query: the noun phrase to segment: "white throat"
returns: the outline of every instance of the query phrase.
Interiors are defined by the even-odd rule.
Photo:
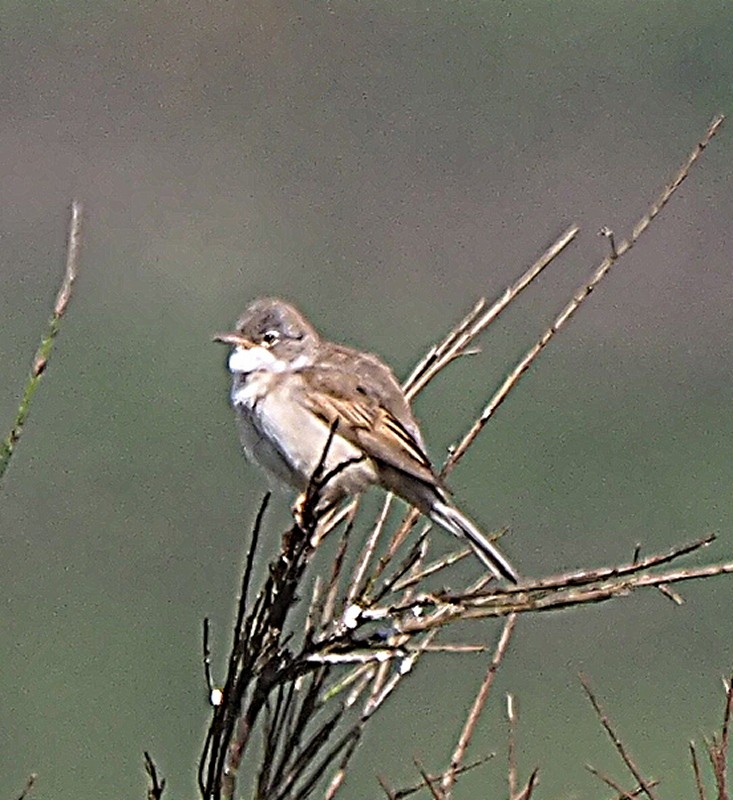
[[[292,372],[297,371],[309,365],[310,359],[306,353],[301,354],[291,361],[287,361],[276,357],[270,350],[260,346],[254,346],[249,348],[235,347],[229,356],[228,367],[232,374],[247,374],[259,371],[274,373]]]
[[[233,349],[228,360],[228,366],[231,373],[236,374],[246,374],[258,371],[277,372],[282,372],[289,368],[287,363],[275,357],[270,350],[260,346],[249,347],[251,348],[237,347]]]

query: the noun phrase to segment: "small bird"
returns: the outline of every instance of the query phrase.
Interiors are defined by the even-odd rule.
[[[227,365],[232,374],[231,403],[235,412],[241,441],[247,457],[302,494],[321,461],[329,436],[333,436],[323,467],[323,475],[337,471],[322,489],[322,500],[331,508],[348,496],[357,495],[375,483],[400,497],[445,530],[468,541],[480,560],[495,576],[516,584],[518,577],[508,560],[453,503],[425,451],[421,433],[400,385],[391,370],[377,356],[325,340],[295,307],[275,297],[255,300],[236,323],[236,331],[215,335],[215,340],[232,346]]]

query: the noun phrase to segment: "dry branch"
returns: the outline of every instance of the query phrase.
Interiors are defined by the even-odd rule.
[[[514,615],[510,615],[506,622],[493,657],[483,681],[477,693],[450,761],[450,764],[441,781],[441,789],[444,796],[449,797],[453,787],[458,769],[461,767],[469,744],[473,736],[477,724],[485,706],[498,669],[508,648],[518,618]]]
[[[717,800],[729,800],[727,785],[728,757],[731,717],[733,710],[733,679],[724,682],[726,702],[720,735],[714,735],[711,741],[705,740],[706,749],[717,791]],[[700,768],[693,742],[689,744],[692,757],[692,763],[699,799],[704,800],[705,796],[702,781]]]
[[[591,688],[587,678],[581,674],[579,679],[602,725],[625,764],[636,780],[643,793],[651,800],[658,800],[652,792],[653,781],[646,780],[624,744],[614,729]]]
[[[37,777],[36,773],[32,773],[28,778],[24,787],[22,791],[18,796],[16,800],[26,800],[30,795],[36,781]]]
[[[698,800],[706,800],[706,796],[704,788],[700,766],[694,742],[690,742],[689,747],[691,758],[691,762],[698,796]]]
[[[520,360],[515,366],[487,404],[477,420],[451,452],[444,468],[444,474],[450,471],[460,460],[489,420],[505,400],[534,361],[555,336],[566,324],[623,255],[629,251],[671,198],[687,176],[705,148],[718,131],[724,119],[721,114],[714,118],[700,143],[694,148],[675,176],[671,183],[666,186],[652,204],[645,215],[635,225],[629,239],[622,241],[596,269],[589,281],[578,289],[571,300],[561,311],[550,326]]]
[[[159,777],[157,768],[150,754],[146,751],[144,755],[145,770],[149,780],[148,790],[147,794],[148,800],[161,800],[164,792],[166,783],[165,779]]]

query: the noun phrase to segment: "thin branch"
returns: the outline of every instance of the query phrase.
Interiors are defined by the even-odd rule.
[[[469,547],[449,554],[431,563],[420,571],[406,577],[395,584],[393,588],[394,592],[402,591],[413,586],[419,585],[428,577],[455,564],[474,553]]]
[[[580,229],[574,224],[564,232],[535,262],[514,284],[510,285],[498,299],[483,313],[485,301],[481,299],[471,312],[452,330],[441,343],[433,348],[414,370],[403,386],[408,400],[412,398],[425,387],[432,378],[466,349],[476,337],[486,329],[516,298],[575,238]]]
[[[149,753],[145,750],[144,754],[145,770],[149,780],[149,784],[147,794],[148,800],[161,800],[166,784],[166,780],[159,777],[155,763]]]
[[[580,586],[634,574],[664,565],[708,546],[718,539],[714,533],[669,549],[659,554],[653,554],[642,559],[635,557],[632,561],[625,565],[578,571],[528,582],[518,587],[509,586],[504,589],[504,594],[520,594],[526,591],[527,585],[531,584],[533,590],[549,590],[563,587]]]
[[[31,773],[28,778],[26,782],[25,786],[21,793],[16,800],[25,800],[29,797],[34,785],[37,778],[37,774]]]
[[[248,596],[251,579],[258,547],[259,539],[265,516],[271,497],[271,492],[267,491],[264,496],[257,513],[253,527],[244,571],[241,586],[234,632],[234,639],[241,637],[243,623],[248,601]]]
[[[369,562],[373,555],[382,532],[391,506],[393,496],[390,492],[385,499],[382,510],[365,543],[353,573],[347,593],[346,604],[348,606],[353,604],[358,596],[364,591],[363,583]]]
[[[447,800],[448,794],[441,788],[438,780],[429,775],[417,758],[413,759],[415,765],[423,780],[423,785],[428,788],[429,791],[434,800]]]
[[[48,363],[53,347],[54,340],[59,331],[61,322],[67,310],[72,294],[73,286],[77,276],[79,256],[81,245],[82,219],[82,204],[73,200],[68,233],[65,272],[46,331],[36,352],[28,379],[10,432],[0,445],[0,481],[2,481],[16,447],[21,437],[29,413],[32,400]]]
[[[586,769],[590,772],[605,784],[611,788],[616,792],[615,800],[634,800],[643,793],[643,789],[639,787],[631,791],[626,790],[609,776],[603,773],[590,765],[586,765]],[[648,786],[655,787],[659,785],[659,781],[650,781]]]
[[[378,776],[378,781],[390,800],[401,800],[419,792],[425,787],[424,780],[409,787],[397,790],[392,790],[383,777]],[[495,753],[490,753],[485,756],[469,764],[461,766],[455,773],[459,777],[483,765],[495,757]],[[440,776],[432,776],[431,774],[430,778],[433,783],[440,780]]]
[[[453,327],[439,344],[433,345],[413,369],[412,373],[406,378],[402,385],[408,399],[414,396],[418,390],[414,388],[418,382],[434,364],[436,364],[475,323],[480,317],[486,305],[485,298],[480,298],[471,310],[458,324]]]
[[[692,740],[689,744],[689,748],[691,757],[691,762],[698,796],[698,800],[707,800],[702,777],[699,761],[694,743]]]
[[[538,783],[539,768],[535,768],[531,774],[525,788],[515,800],[530,800],[531,797]]]
[[[510,615],[506,622],[493,657],[467,718],[455,749],[451,758],[450,764],[443,777],[441,785],[444,794],[448,797],[454,784],[457,771],[461,765],[479,718],[485,706],[498,668],[506,652],[518,619],[515,615]]]
[[[337,603],[339,591],[339,581],[346,553],[353,527],[353,518],[347,525],[339,543],[338,549],[329,581],[325,591],[325,599],[322,611],[321,626],[324,627],[332,622],[335,614],[335,608]]]
[[[384,777],[380,775],[377,775],[378,782],[385,793],[387,800],[396,800],[397,795],[391,788]],[[422,786],[418,787],[422,789]]]
[[[211,665],[210,632],[210,621],[208,617],[204,618],[202,636],[202,658],[204,670],[204,676],[207,687],[209,702],[214,706],[219,705],[222,699],[222,693],[220,689],[214,686]]]
[[[600,771],[588,763],[585,768],[603,783],[618,793],[619,800],[634,800],[634,793],[626,791],[622,786],[609,776],[607,774]]]
[[[497,391],[493,395],[477,420],[453,450],[446,462],[443,473],[447,474],[459,461],[484,427],[541,352],[572,317],[621,257],[630,250],[671,198],[687,176],[691,169],[722,124],[725,117],[719,115],[711,123],[702,140],[693,150],[678,171],[671,183],[665,187],[646,213],[635,225],[630,238],[621,242],[610,255],[601,262],[588,282],[578,289],[571,300],[557,316],[551,325],[517,363]]]
[[[717,800],[728,800],[729,796],[727,788],[727,759],[729,743],[731,712],[733,708],[733,679],[729,682],[723,681],[726,694],[726,704],[720,737],[714,736],[712,741],[707,743],[707,751],[714,775],[717,791]]]
[[[614,730],[608,718],[602,709],[599,702],[593,692],[586,677],[582,673],[579,677],[582,685],[603,727],[606,731],[625,764],[649,800],[658,800],[652,790],[652,784],[645,779],[638,767],[632,758],[621,740]]]
[[[514,704],[514,699],[511,694],[507,694],[506,699],[506,711],[508,727],[508,751],[507,755],[508,759],[507,771],[508,777],[508,790],[509,800],[514,800],[517,790],[518,779],[517,774],[516,745],[516,716]]]
[[[704,545],[708,539],[703,539],[670,552],[650,557],[636,564],[582,571],[526,583],[520,587],[495,587],[489,591],[483,590],[456,592],[426,592],[411,597],[405,602],[397,602],[387,607],[372,607],[363,613],[364,618],[382,618],[397,615],[414,609],[420,612],[419,616],[404,617],[400,629],[404,633],[429,630],[450,624],[457,619],[467,620],[503,616],[513,613],[531,613],[608,600],[615,597],[626,596],[636,589],[714,576],[733,572],[733,562],[652,574],[642,572],[649,563],[662,563],[673,557],[678,558]]]

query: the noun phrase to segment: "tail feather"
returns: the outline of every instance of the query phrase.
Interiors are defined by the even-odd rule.
[[[441,501],[437,501],[432,506],[429,516],[436,523],[455,536],[466,538],[477,556],[488,569],[498,578],[507,580],[516,585],[518,581],[518,575],[507,559],[502,554],[478,529],[471,521],[456,508]]]

